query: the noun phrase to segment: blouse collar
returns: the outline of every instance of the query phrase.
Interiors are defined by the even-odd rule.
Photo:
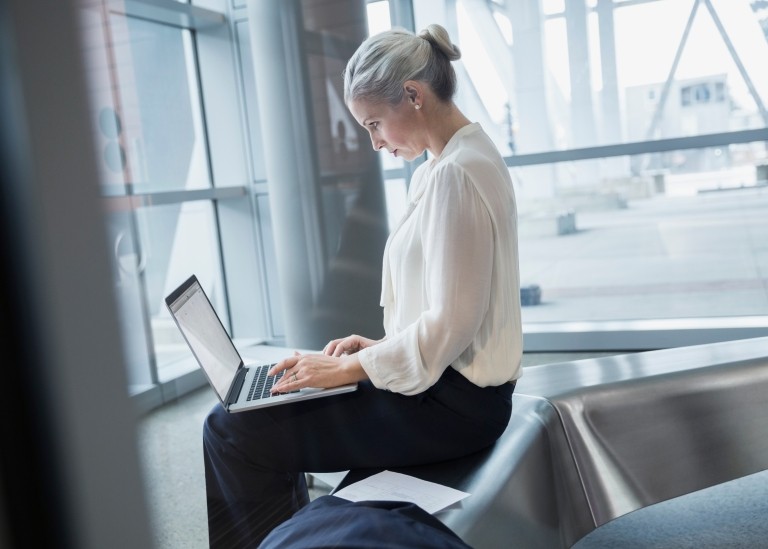
[[[444,147],[440,155],[432,159],[431,164],[434,166],[450,154],[457,148],[460,141],[463,137],[472,133],[480,129],[480,124],[477,122],[473,122],[462,127],[453,134]]]

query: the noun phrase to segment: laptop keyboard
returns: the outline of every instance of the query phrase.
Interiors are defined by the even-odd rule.
[[[271,394],[269,390],[283,377],[285,370],[273,376],[268,376],[267,373],[273,365],[264,365],[256,367],[256,371],[247,397],[247,401],[251,401],[280,395],[285,393],[279,393]],[[298,392],[300,390],[290,391],[290,393]]]

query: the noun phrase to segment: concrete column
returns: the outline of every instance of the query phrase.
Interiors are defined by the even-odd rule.
[[[380,302],[381,262],[387,227],[381,174],[377,158],[363,129],[347,114],[342,98],[341,74],[348,59],[366,35],[365,1],[295,0],[249,0],[248,8],[251,42],[273,229],[287,346],[320,349],[331,339],[357,333],[371,337],[383,336]]]
[[[513,30],[514,42],[513,46],[516,99],[520,132],[518,138],[518,153],[538,152],[552,150],[554,143],[552,137],[548,100],[546,66],[543,41],[543,17],[538,0],[521,0],[507,2],[508,11]]]
[[[600,94],[601,130],[599,141],[604,144],[616,144],[622,142],[622,117],[620,107],[620,93],[618,85],[615,42],[614,9],[613,0],[598,0],[597,8],[599,31],[600,52],[602,79],[602,90]],[[630,172],[629,159],[621,157],[604,159],[601,168],[601,175],[605,178],[625,177]]]
[[[595,121],[592,98],[590,61],[588,45],[587,12],[585,0],[569,0],[565,5],[571,96],[570,110],[571,114],[571,123],[572,147],[577,148],[591,146],[596,143]]]
[[[571,148],[580,148],[593,146],[597,144],[596,122],[593,108],[587,18],[586,0],[572,0],[565,3],[565,12],[567,35],[571,94],[570,107],[570,122]],[[592,160],[579,162],[568,185],[572,187],[586,186],[592,188],[599,183],[601,177],[598,162]]]
[[[620,143],[622,138],[621,127],[621,117],[619,101],[615,44],[615,33],[613,9],[613,0],[598,0],[597,8],[599,27],[601,66],[603,88],[601,94],[602,126],[602,142],[609,144]]]
[[[307,166],[310,162],[309,143],[301,139],[298,128],[306,125],[303,121],[303,110],[296,112],[297,93],[292,89],[288,63],[289,55],[283,32],[283,13],[295,3],[276,0],[251,0],[248,7],[251,43],[261,125],[264,131],[264,156],[270,187],[269,195],[277,259],[276,268],[282,283],[281,288],[287,346],[297,346],[312,334],[304,322],[305,311],[311,310],[313,301],[309,255],[310,243],[306,237],[307,225],[306,207],[302,181],[309,177]]]
[[[553,150],[554,146],[549,105],[548,77],[544,52],[543,35],[543,25],[544,21],[539,0],[508,0],[507,9],[513,29],[514,44],[512,48],[514,64],[515,101],[518,124],[518,131],[516,135],[516,153],[520,154]],[[554,196],[556,185],[556,168],[551,165],[527,167],[516,177],[521,182],[519,195],[521,210],[525,210],[525,199],[549,197]]]

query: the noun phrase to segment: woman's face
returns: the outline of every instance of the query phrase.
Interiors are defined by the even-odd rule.
[[[417,120],[419,113],[411,102],[404,98],[398,105],[394,106],[387,103],[372,102],[362,99],[351,101],[347,106],[357,122],[369,132],[374,150],[386,149],[396,157],[401,157],[410,161],[423,154],[426,148],[424,140],[420,138],[419,126]]]

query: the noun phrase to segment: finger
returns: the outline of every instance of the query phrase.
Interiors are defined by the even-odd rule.
[[[298,361],[298,357],[295,356],[284,359],[276,364],[269,370],[268,375],[274,375],[284,370],[294,367]]]
[[[280,380],[280,381],[273,386],[270,391],[271,394],[291,391],[300,388],[301,381],[298,377],[295,371],[286,371],[284,376]]]
[[[323,354],[331,356],[333,356],[334,351],[338,344],[338,340],[332,340],[327,344],[323,350]]]
[[[286,374],[281,377],[273,386],[270,391],[272,394],[282,392],[287,392],[286,385],[286,379],[289,377],[286,370]]]
[[[339,357],[348,353],[350,348],[349,342],[344,341],[337,345],[333,352],[332,356]]]

